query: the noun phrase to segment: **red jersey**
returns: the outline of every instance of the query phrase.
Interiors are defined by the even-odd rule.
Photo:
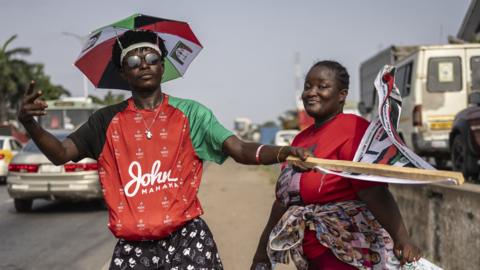
[[[356,151],[369,124],[365,119],[352,114],[339,114],[318,128],[311,126],[299,133],[292,142],[292,146],[307,148],[313,153],[315,157],[334,160],[353,160]],[[321,204],[358,199],[357,192],[365,188],[385,184],[381,183],[350,179],[335,175],[329,174],[322,174],[315,172],[303,173],[300,179],[300,195],[304,204]],[[308,259],[313,259],[328,249],[322,246],[318,241],[313,231],[306,230],[303,244],[304,252]]]
[[[150,240],[164,238],[188,221],[203,213],[197,194],[201,179],[204,160],[222,163],[227,157],[222,151],[223,142],[234,134],[220,125],[210,110],[197,102],[164,95],[163,101],[155,110],[137,109],[132,98],[117,105],[109,106],[98,111],[81,127],[69,136],[76,145],[80,153],[79,158],[90,157],[98,160],[99,174],[109,212],[109,228],[116,237],[131,240]],[[147,125],[151,125],[150,131],[152,135],[151,140],[146,137]]]

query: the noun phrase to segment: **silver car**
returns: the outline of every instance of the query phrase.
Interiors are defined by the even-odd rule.
[[[14,206],[18,212],[26,212],[32,209],[33,200],[41,198],[46,199],[86,200],[103,199],[102,190],[99,182],[97,162],[93,159],[87,158],[83,159],[76,163],[70,162],[60,166],[56,166],[49,161],[45,155],[43,155],[33,141],[29,141],[22,151],[14,157],[9,165],[9,170],[7,178],[7,189],[9,194],[14,200]],[[55,132],[54,135],[61,140],[65,139],[68,134],[67,132]]]

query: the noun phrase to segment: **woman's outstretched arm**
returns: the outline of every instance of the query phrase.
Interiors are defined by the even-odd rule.
[[[283,215],[287,210],[288,208],[279,203],[276,199],[272,206],[272,207],[268,221],[262,233],[251,265],[250,270],[254,270],[258,263],[265,263],[270,266],[270,262],[266,251],[269,237],[270,233],[274,227]]]

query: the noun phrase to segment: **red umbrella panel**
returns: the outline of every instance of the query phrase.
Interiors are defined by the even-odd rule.
[[[127,82],[123,80],[111,61],[112,45],[116,42],[116,38],[128,30],[135,29],[147,29],[155,32],[158,36],[164,40],[168,54],[165,58],[165,71],[162,80],[164,82],[181,77],[186,71],[188,67],[203,47],[186,22],[176,21],[148,16],[140,14],[136,14],[123,20],[101,28],[91,33],[75,64],[97,88],[116,89],[121,89],[130,90]]]

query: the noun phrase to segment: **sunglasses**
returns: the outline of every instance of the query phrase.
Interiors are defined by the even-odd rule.
[[[141,57],[137,55],[133,55],[128,57],[127,57],[125,61],[127,66],[132,69],[137,68],[141,66],[142,58],[143,57]],[[143,58],[144,59],[146,64],[151,65],[156,65],[160,59],[160,57],[158,54],[154,53],[147,53]]]

